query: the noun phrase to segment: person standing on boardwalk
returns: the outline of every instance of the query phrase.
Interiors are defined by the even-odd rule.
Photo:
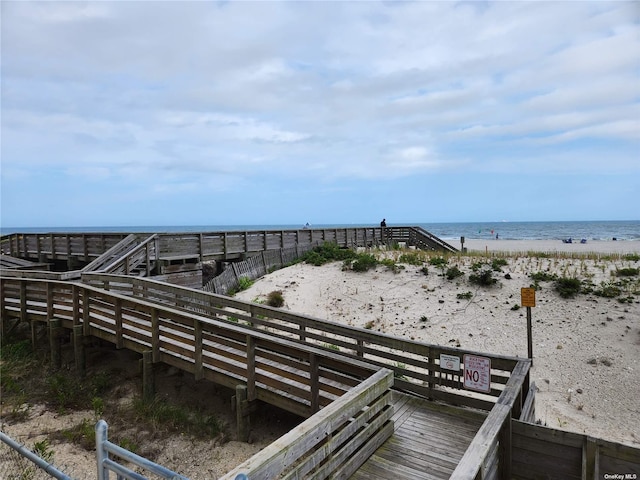
[[[382,218],[384,219],[380,222],[380,227],[385,228],[386,226],[386,219]]]

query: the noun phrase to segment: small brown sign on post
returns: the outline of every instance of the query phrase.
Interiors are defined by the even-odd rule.
[[[521,288],[521,307],[535,307],[535,288]]]
[[[531,308],[535,306],[535,288],[521,288],[521,306],[526,307],[527,311],[527,336],[528,352],[528,356],[532,361],[533,366],[533,356],[532,333],[532,321]]]

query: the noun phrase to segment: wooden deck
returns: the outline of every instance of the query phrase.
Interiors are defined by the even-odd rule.
[[[349,478],[353,480],[391,479],[396,480],[404,479],[411,480],[423,479],[428,480],[449,479],[486,417],[486,414],[475,410],[453,407],[394,391],[393,396],[394,414],[392,418],[395,426],[394,434]]]

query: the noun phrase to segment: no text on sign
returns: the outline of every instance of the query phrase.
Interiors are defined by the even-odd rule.
[[[521,307],[535,307],[535,288],[521,288]]]
[[[464,365],[464,388],[485,393],[489,393],[491,388],[491,362],[490,358],[473,355],[464,355],[463,359]]]

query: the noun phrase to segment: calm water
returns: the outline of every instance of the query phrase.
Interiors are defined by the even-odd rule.
[[[421,227],[435,235],[444,239],[458,239],[462,236],[472,239],[495,238],[497,233],[501,239],[524,239],[528,240],[569,238],[595,240],[633,240],[640,241],[640,221],[636,221],[540,222],[483,222],[461,223],[414,223],[410,225]],[[17,228],[1,227],[0,232],[3,236],[11,233],[108,232],[172,232],[271,230],[303,228],[299,225],[212,225],[210,226],[152,226],[88,227],[61,227]],[[325,224],[321,225],[311,225],[311,228],[352,227],[367,226],[363,224],[346,225],[342,224]],[[387,226],[395,226],[390,221]]]

